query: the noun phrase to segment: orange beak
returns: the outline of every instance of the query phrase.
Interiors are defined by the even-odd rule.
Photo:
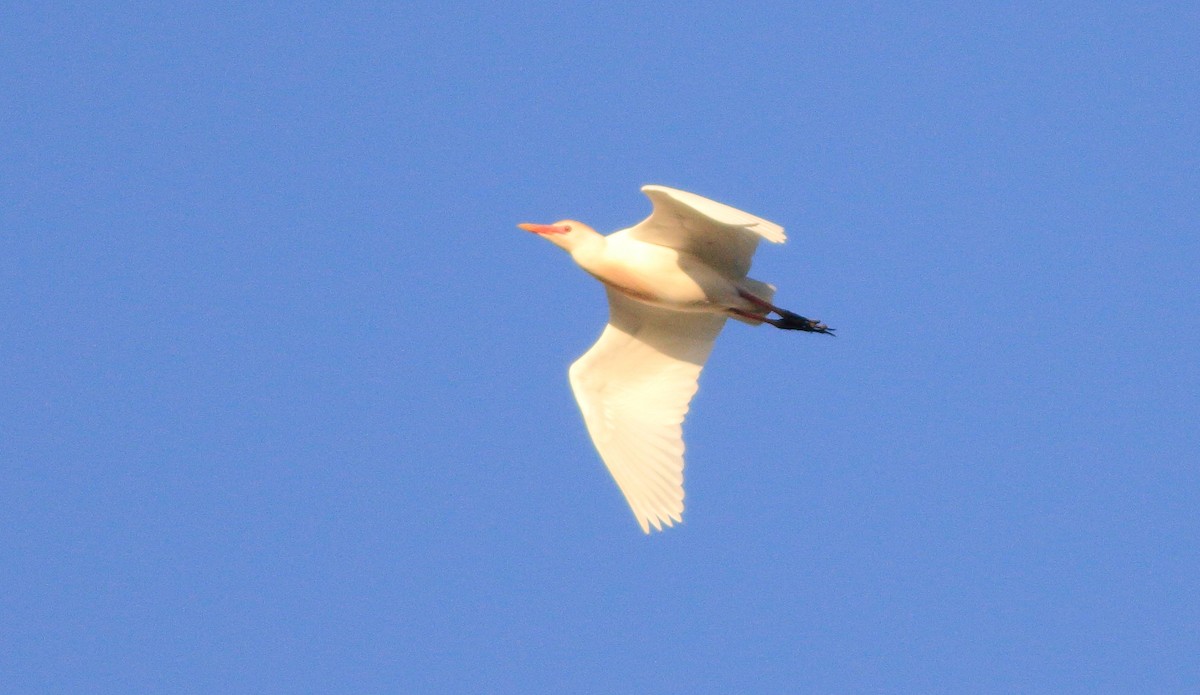
[[[523,223],[516,225],[521,229],[538,234],[561,234],[569,231],[565,225],[561,226],[542,224]]]

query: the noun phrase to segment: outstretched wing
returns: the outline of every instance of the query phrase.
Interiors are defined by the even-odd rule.
[[[569,372],[571,386],[595,446],[646,534],[652,524],[656,530],[682,520],[684,448],[681,426],[697,387],[698,376],[726,319],[716,314],[678,312],[641,304],[609,288],[610,320],[597,343],[572,365]]]
[[[759,239],[764,239],[776,243],[782,243],[787,239],[781,226],[745,212],[689,192],[658,185],[646,185],[641,189],[651,200],[654,206],[652,214],[637,225],[627,230],[628,234],[639,240],[676,249],[694,255],[732,279],[739,280],[746,276]]]

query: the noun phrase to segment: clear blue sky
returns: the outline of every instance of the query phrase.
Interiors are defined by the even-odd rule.
[[[412,693],[1179,692],[1200,690],[1200,117],[1200,11],[1194,3],[945,3],[518,3],[99,3],[9,3],[0,13],[0,685],[2,693]],[[566,382],[566,367],[599,335],[606,313],[602,290],[560,251],[513,225],[572,217],[611,232],[647,215],[646,182],[690,189],[784,224],[790,243],[761,248],[753,275],[779,286],[778,303],[838,328],[839,339],[730,324],[716,346],[689,419],[686,523],[646,538],[592,449]]]

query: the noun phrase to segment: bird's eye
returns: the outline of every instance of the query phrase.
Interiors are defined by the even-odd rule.
[[[572,228],[570,225],[564,225],[564,231],[569,232],[573,229]]]

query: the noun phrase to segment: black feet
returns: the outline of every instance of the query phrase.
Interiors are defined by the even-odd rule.
[[[783,310],[776,310],[781,318],[773,320],[768,319],[768,322],[778,328],[786,330],[797,330],[827,334],[836,337],[833,329],[818,321],[812,320],[789,311]]]

